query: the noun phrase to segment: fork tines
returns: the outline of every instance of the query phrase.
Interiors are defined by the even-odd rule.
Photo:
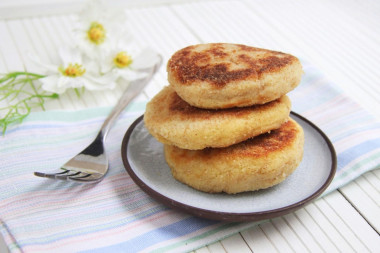
[[[95,182],[102,177],[102,175],[97,173],[92,174],[76,171],[65,169],[62,168],[63,171],[58,173],[48,173],[34,172],[35,177],[36,176],[54,179],[67,180],[85,182]]]

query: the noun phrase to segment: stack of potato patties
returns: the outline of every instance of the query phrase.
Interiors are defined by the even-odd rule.
[[[301,126],[289,117],[292,101],[285,95],[299,84],[303,71],[299,60],[292,55],[238,44],[211,43],[190,46],[177,51],[168,62],[167,66],[169,86],[164,87],[147,105],[144,120],[146,128],[156,139],[164,144],[165,158],[175,179],[201,191],[214,193],[219,192],[236,193],[267,188],[280,183],[293,172],[302,160],[303,153],[304,135]]]

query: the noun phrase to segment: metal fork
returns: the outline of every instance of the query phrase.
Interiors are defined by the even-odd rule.
[[[103,124],[96,138],[90,145],[67,162],[62,166],[60,171],[56,173],[50,173],[34,172],[35,176],[64,180],[69,180],[77,182],[90,183],[100,182],[108,171],[108,159],[105,151],[104,144],[107,135],[113,124],[124,109],[144,88],[149,82],[162,64],[162,56],[157,54],[157,62],[150,68],[136,70],[141,73],[148,73],[148,75],[142,79],[138,79],[131,82]]]

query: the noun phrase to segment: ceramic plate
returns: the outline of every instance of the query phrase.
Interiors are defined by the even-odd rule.
[[[292,212],[300,208],[317,197],[328,187],[334,176],[336,169],[336,154],[333,146],[325,134],[311,122],[292,111],[291,117],[303,127],[305,135],[304,156],[300,165],[285,181],[268,189],[231,195],[222,193],[218,194],[213,194],[201,192],[179,182],[172,177],[170,169],[166,163],[163,152],[163,145],[150,135],[144,125],[143,115],[133,123],[125,134],[122,145],[122,157],[125,168],[137,185],[148,194],[159,201],[169,206],[180,209],[197,216],[213,219],[231,221],[254,221],[272,218]]]

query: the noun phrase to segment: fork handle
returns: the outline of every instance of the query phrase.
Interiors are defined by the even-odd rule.
[[[149,83],[152,78],[159,68],[160,64],[156,64],[152,69],[148,76],[142,79],[135,80],[130,83],[112,110],[109,115],[105,120],[99,132],[102,136],[104,142],[109,131],[115,122],[118,117],[128,104],[143,90],[147,83]]]

